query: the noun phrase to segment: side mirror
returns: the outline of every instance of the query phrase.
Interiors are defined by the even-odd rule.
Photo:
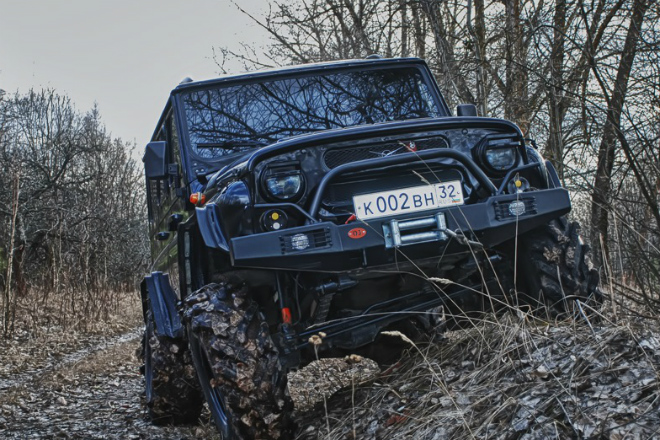
[[[477,109],[475,105],[473,104],[459,104],[457,107],[457,116],[478,116],[477,113]]]
[[[145,169],[145,174],[148,179],[163,179],[167,177],[166,145],[166,142],[162,141],[155,141],[147,144],[143,158],[143,161]]]

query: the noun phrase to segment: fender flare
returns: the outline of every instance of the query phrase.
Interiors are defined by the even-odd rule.
[[[146,318],[147,306],[151,309],[156,329],[158,334],[172,338],[179,338],[183,336],[183,327],[177,309],[178,298],[169,281],[169,275],[161,272],[153,272],[144,278],[140,286],[143,311],[143,315],[146,323]]]

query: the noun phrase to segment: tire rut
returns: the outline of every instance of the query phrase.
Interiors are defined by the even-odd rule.
[[[19,386],[24,385],[30,382],[38,381],[41,376],[51,373],[57,370],[76,363],[89,356],[112,347],[118,344],[129,342],[139,339],[142,335],[143,327],[137,327],[129,331],[111,338],[103,337],[93,338],[97,341],[92,342],[92,345],[87,345],[71,353],[64,354],[62,358],[49,363],[34,370],[30,370],[16,374],[13,374],[9,377],[0,377],[0,397],[6,391]]]

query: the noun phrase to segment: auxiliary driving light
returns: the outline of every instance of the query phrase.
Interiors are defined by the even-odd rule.
[[[299,233],[291,236],[291,246],[293,249],[301,251],[307,249],[310,245],[310,240],[307,234]]]
[[[527,179],[522,177],[518,177],[509,181],[507,185],[507,190],[509,194],[513,194],[525,192],[530,188],[530,184]]]
[[[517,217],[523,215],[526,211],[526,207],[524,202],[522,201],[514,201],[509,204],[509,205],[508,209],[511,215]]]

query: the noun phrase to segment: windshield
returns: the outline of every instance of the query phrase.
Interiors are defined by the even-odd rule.
[[[366,70],[289,78],[188,92],[183,95],[189,139],[194,153],[204,158],[211,159],[269,144],[283,138],[324,130],[366,124],[420,118],[444,116],[441,106],[434,99],[420,71],[415,68],[407,67],[382,70]]]

